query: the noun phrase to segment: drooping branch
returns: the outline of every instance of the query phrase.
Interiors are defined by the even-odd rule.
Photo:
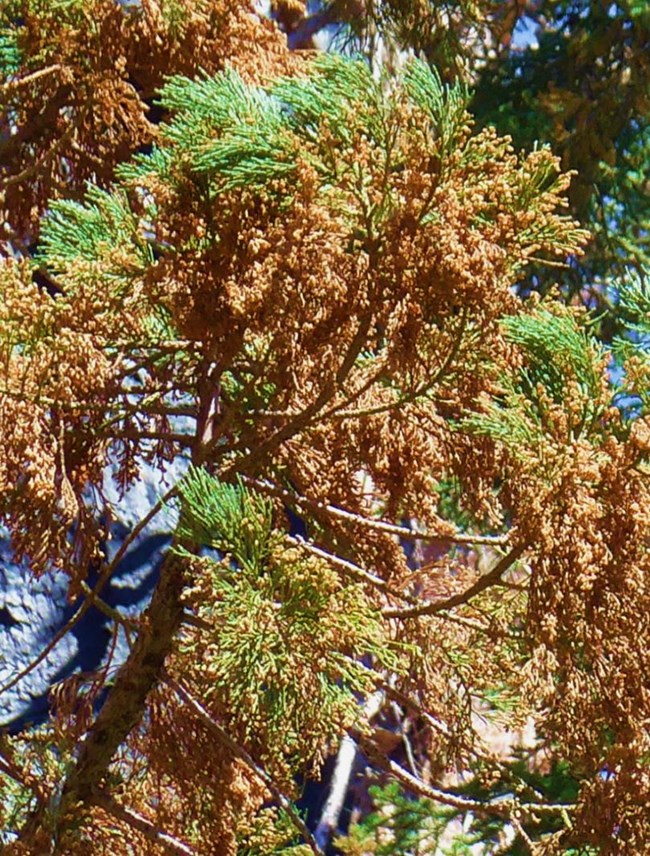
[[[306,825],[291,802],[277,787],[267,772],[238,744],[230,736],[225,730],[193,696],[177,681],[168,676],[163,680],[183,703],[193,711],[210,731],[238,758],[243,761],[246,765],[265,786],[290,819],[293,824],[302,836],[305,842],[316,856],[324,856],[323,852],[314,839]]]

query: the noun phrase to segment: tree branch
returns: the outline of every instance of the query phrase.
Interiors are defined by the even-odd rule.
[[[316,856],[325,856],[290,800],[279,790],[268,773],[243,749],[190,693],[177,681],[167,675],[163,681],[177,696],[180,700],[194,712],[204,724],[230,751],[234,755],[244,762],[264,785],[287,814],[293,824],[303,837],[305,842]]]
[[[431,786],[409,772],[380,752],[369,738],[360,736],[360,746],[369,758],[389,773],[412,793],[452,807],[464,812],[469,811],[483,814],[494,815],[510,820],[513,812],[519,811],[531,814],[558,815],[566,815],[575,811],[576,806],[572,804],[525,803],[512,796],[486,801],[473,799],[461,796],[452,792]]]
[[[431,602],[424,602],[414,606],[402,608],[387,607],[383,611],[384,617],[389,618],[407,619],[427,615],[432,615],[464,604],[488,588],[501,583],[501,577],[523,553],[526,548],[526,544],[520,544],[511,549],[496,565],[492,570],[480,577],[474,585],[462,592],[447,598]]]
[[[7,169],[12,158],[17,155],[22,146],[30,143],[37,138],[47,129],[53,126],[60,109],[65,105],[72,93],[72,87],[69,83],[61,86],[51,100],[47,103],[42,112],[37,114],[31,121],[21,126],[16,133],[0,141],[0,167]]]
[[[374,529],[410,541],[436,542],[447,541],[456,544],[500,546],[508,543],[509,535],[487,535],[453,532],[437,532],[419,531],[388,522],[366,517],[339,507],[308,499],[307,497],[298,495],[266,480],[242,476],[243,481],[251,487],[269,495],[276,496],[292,504],[297,508],[307,510],[311,509],[322,510],[333,516],[370,529]]]
[[[60,846],[65,847],[66,832],[77,827],[85,806],[91,804],[99,790],[115,752],[142,718],[148,694],[159,678],[164,663],[183,618],[181,596],[184,580],[184,566],[181,558],[170,551],[164,561],[156,587],[142,627],[125,662],[120,668],[100,712],[86,734],[75,761],[68,771],[62,786],[62,794],[57,826],[51,833],[60,844],[55,852],[62,852]],[[30,816],[20,833],[19,842],[29,847],[43,829],[48,806],[42,805]]]
[[[288,540],[311,554],[323,559],[341,570],[357,581],[366,582],[385,593],[414,604],[417,603],[417,599],[407,593],[397,591],[388,586],[384,579],[351,562],[325,550],[301,538],[286,536]]]
[[[55,64],[38,69],[21,77],[15,77],[0,85],[0,96],[26,85],[32,86],[38,80],[48,76],[57,71],[61,71],[63,67],[59,64]]]
[[[227,479],[246,470],[251,471],[260,459],[271,456],[284,442],[307,428],[312,420],[343,385],[365,343],[372,320],[372,313],[368,312],[361,319],[356,333],[348,347],[334,378],[324,382],[322,390],[315,400],[294,416],[295,417],[263,441],[253,450],[246,454],[237,462],[228,466],[222,476]]]
[[[319,845],[327,847],[331,837],[338,826],[339,819],[344,803],[357,753],[357,745],[352,736],[347,735],[342,739],[337,756],[336,765],[332,776],[328,795],[315,831],[315,837]],[[377,691],[368,698],[363,707],[362,712],[369,723],[379,712],[385,700],[384,691]]]
[[[92,802],[100,807],[118,819],[124,822],[141,833],[150,841],[163,847],[167,852],[181,856],[194,856],[195,851],[181,841],[160,829],[153,823],[132,809],[122,806],[108,794],[100,790],[93,795]]]

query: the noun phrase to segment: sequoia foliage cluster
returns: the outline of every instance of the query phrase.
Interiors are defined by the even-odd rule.
[[[546,146],[519,152],[492,128],[476,129],[463,83],[446,83],[425,59],[402,57],[397,69],[331,53],[290,53],[280,29],[245,4],[216,0],[148,0],[132,5],[106,0],[4,0],[0,5],[4,252],[0,268],[0,511],[16,552],[38,574],[58,567],[70,576],[71,592],[101,605],[101,588],[117,566],[101,552],[112,510],[102,488],[108,463],[123,489],[137,481],[143,460],[160,467],[184,457],[189,467],[130,536],[172,507],[179,519],[149,609],[136,621],[105,608],[130,649],[120,669],[73,677],[54,688],[48,725],[1,741],[0,752],[1,824],[12,835],[5,852],[19,854],[251,854],[323,852],[295,804],[306,777],[316,777],[344,737],[356,741],[367,757],[378,809],[337,845],[350,854],[409,852],[443,843],[455,816],[465,821],[456,849],[477,840],[499,852],[639,854],[650,843],[648,752],[650,613],[650,365],[643,344],[650,317],[650,299],[642,277],[629,278],[619,297],[633,332],[615,346],[624,386],[610,378],[611,353],[594,337],[588,314],[550,294],[522,301],[515,290],[531,268],[560,269],[580,257],[589,236],[565,209],[571,178]],[[485,742],[491,726],[510,732],[533,725],[536,737],[523,762]],[[402,544],[415,542],[429,557],[410,563]],[[289,523],[297,514],[307,530],[298,538]],[[85,584],[90,568],[99,571],[94,591]]]

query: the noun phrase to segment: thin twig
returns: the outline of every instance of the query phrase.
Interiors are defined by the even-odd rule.
[[[211,624],[198,616],[186,610],[183,614],[183,623],[201,630],[210,631],[214,629]]]
[[[175,486],[162,497],[158,501],[131,531],[124,540],[111,562],[104,566],[92,590],[92,597],[85,597],[80,607],[57,633],[40,654],[17,674],[0,688],[0,696],[12,688],[41,664],[58,644],[78,623],[94,604],[93,598],[99,594],[134,540],[175,494],[178,488]]]
[[[464,591],[447,598],[431,602],[423,602],[414,606],[402,608],[388,607],[383,610],[384,617],[389,618],[407,619],[427,615],[433,615],[464,604],[491,586],[500,585],[501,577],[522,554],[526,548],[526,544],[519,544],[510,550],[496,565],[491,571],[481,576],[474,585]]]
[[[318,396],[291,420],[259,444],[255,449],[245,452],[239,460],[231,463],[219,474],[227,480],[238,474],[254,471],[260,460],[267,460],[286,442],[309,427],[325,406],[343,386],[367,338],[374,314],[369,311],[361,318],[356,332],[348,347],[335,375],[325,380]]]
[[[135,629],[138,625],[137,619],[124,615],[104,601],[84,580],[80,585],[83,592],[95,607],[106,616],[112,620],[116,625],[121,626],[127,631],[129,627]]]
[[[293,504],[298,508],[303,507],[307,509],[311,508],[324,511],[333,516],[362,526],[396,536],[409,541],[435,542],[446,541],[457,544],[500,546],[507,544],[509,539],[508,535],[487,535],[453,532],[435,532],[419,531],[395,524],[361,515],[342,508],[299,496],[285,489],[266,480],[258,479],[242,476],[243,481],[255,489],[267,494],[277,496]]]
[[[102,791],[97,791],[93,794],[92,801],[112,815],[138,831],[150,841],[164,847],[167,852],[181,856],[194,856],[195,851],[186,844],[161,829],[142,815],[129,808],[121,805],[109,795]]]
[[[434,376],[428,379],[426,383],[418,388],[400,395],[391,402],[359,409],[352,411],[340,410],[341,406],[333,408],[324,415],[325,419],[336,412],[337,418],[362,418],[390,411],[424,397],[438,384],[457,355],[462,342],[462,338],[466,325],[467,312],[465,308],[459,327],[458,333],[448,353]]]
[[[575,812],[576,806],[572,804],[525,803],[509,796],[488,801],[477,800],[461,796],[452,792],[431,786],[409,772],[380,752],[369,738],[360,736],[360,746],[369,757],[398,780],[411,792],[458,809],[460,811],[471,811],[483,814],[492,814],[511,820],[514,811],[532,814],[561,815]]]
[[[391,588],[384,579],[353,563],[321,548],[299,537],[286,536],[289,542],[320,558],[334,565],[356,580],[368,583],[385,593],[414,604],[418,604],[418,599],[406,593]]]
[[[39,79],[50,75],[57,71],[61,71],[63,67],[59,64],[53,64],[53,65],[42,68],[35,71],[22,77],[16,77],[9,80],[0,87],[0,92],[7,92],[27,84],[31,85]]]
[[[360,742],[361,747],[371,760],[388,772],[411,792],[427,798],[450,806],[462,811],[488,812],[503,816],[505,805],[493,803],[486,803],[431,786],[409,772],[378,750],[370,739],[361,737]],[[507,800],[507,807],[512,809],[512,800]]]
[[[184,704],[193,710],[208,729],[218,737],[225,746],[237,757],[244,762],[263,783],[274,798],[287,814],[293,824],[303,837],[305,842],[316,856],[324,856],[323,852],[314,839],[306,825],[291,802],[277,787],[270,776],[225,730],[208,712],[192,694],[177,681],[168,675],[164,675],[163,681],[177,696]]]
[[[130,546],[157,514],[165,508],[171,499],[172,499],[178,494],[178,485],[175,485],[162,496],[157,501],[142,519],[133,528],[125,538],[112,560],[102,570],[98,582],[94,590],[96,592],[100,591],[99,582],[108,579],[124,556]]]
[[[134,440],[132,441],[146,440],[166,442],[185,447],[191,447],[195,439],[192,434],[140,430],[136,428],[134,429],[123,429],[113,432],[96,432],[96,433],[114,441],[125,440]]]

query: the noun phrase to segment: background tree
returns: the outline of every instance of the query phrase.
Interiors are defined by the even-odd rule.
[[[522,303],[513,290],[529,267],[578,256],[587,236],[560,208],[570,183],[547,148],[519,155],[494,130],[474,130],[462,85],[446,86],[422,59],[381,75],[362,59],[289,55],[278,32],[244,8],[200,3],[127,7],[6,3],[8,73],[6,82],[8,174],[21,174],[15,160],[33,155],[42,138],[28,131],[49,108],[16,100],[52,58],[44,48],[30,61],[28,22],[51,9],[68,26],[73,68],[89,21],[112,15],[126,35],[152,21],[176,39],[188,22],[241,21],[242,35],[264,34],[266,62],[251,66],[246,42],[210,41],[207,75],[188,67],[163,85],[154,145],[96,175],[84,193],[65,147],[85,126],[75,124],[76,100],[57,108],[68,129],[46,145],[58,173],[41,229],[5,194],[9,221],[38,244],[29,259],[12,236],[0,278],[0,479],[3,521],[36,574],[57,566],[96,604],[115,566],[100,550],[110,506],[101,488],[107,462],[117,459],[123,486],[137,479],[141,462],[186,458],[189,468],[151,513],[178,513],[173,542],[146,614],[136,620],[108,611],[129,642],[129,655],[120,669],[76,677],[55,688],[50,723],[2,742],[5,827],[16,832],[8,853],[224,853],[321,852],[295,805],[304,776],[315,775],[345,734],[362,748],[376,777],[401,786],[376,797],[388,812],[409,812],[404,841],[436,836],[453,811],[486,846],[513,837],[512,851],[640,853],[647,842],[647,599],[647,359],[632,341],[619,345],[635,419],[623,420],[607,370],[607,354],[590,334],[586,316],[554,298]],[[477,716],[513,730],[532,717],[540,737],[529,765],[506,764],[484,745]],[[640,280],[625,291],[627,316],[643,331],[648,298]],[[435,544],[435,560],[413,570],[398,539]],[[376,816],[340,846],[351,852],[372,852]],[[541,778],[545,767],[563,770],[564,793]],[[123,89],[106,94],[105,115],[118,115]],[[95,590],[83,589],[90,567],[99,568]],[[288,524],[291,513],[304,521],[302,538]],[[417,532],[399,523],[417,517]],[[390,736],[391,714],[401,733]]]

